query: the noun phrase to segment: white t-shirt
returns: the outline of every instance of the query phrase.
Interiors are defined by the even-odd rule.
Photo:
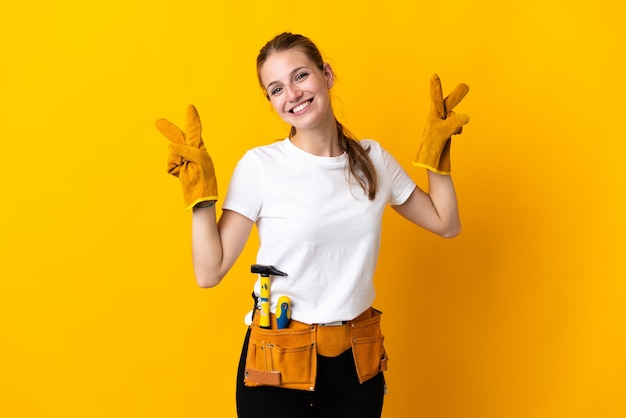
[[[348,182],[347,156],[323,157],[310,154],[292,144],[288,138],[272,144],[255,148],[247,152],[239,162],[231,179],[223,209],[233,210],[256,222],[260,243],[256,263],[272,265],[289,276],[272,276],[270,290],[271,312],[275,312],[278,298],[282,295],[290,297],[292,304],[292,318],[305,323],[324,323],[353,319],[373,303],[375,295],[373,277],[378,258],[383,210],[388,205],[399,205],[406,201],[416,186],[414,182],[391,155],[373,140],[362,140],[361,144],[367,149],[378,176],[377,197],[371,202],[354,177]],[[260,295],[259,279],[254,286],[255,294]]]

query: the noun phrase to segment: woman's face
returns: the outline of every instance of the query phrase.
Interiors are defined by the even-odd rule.
[[[260,79],[265,89],[273,107],[284,121],[299,130],[313,129],[330,120],[334,121],[330,100],[329,89],[333,86],[334,78],[330,65],[325,64],[322,71],[299,49],[293,48],[270,55],[260,69]]]

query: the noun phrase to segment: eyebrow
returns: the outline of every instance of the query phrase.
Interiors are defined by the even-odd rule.
[[[300,66],[291,71],[289,75],[292,76],[303,69],[308,69],[308,66]],[[266,86],[266,90],[269,90],[272,85],[275,84],[279,83],[279,81],[272,81]]]

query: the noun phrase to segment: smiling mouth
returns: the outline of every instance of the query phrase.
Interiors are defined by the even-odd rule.
[[[298,113],[304,110],[305,109],[312,103],[313,99],[311,99],[306,101],[301,104],[290,110],[290,113]]]

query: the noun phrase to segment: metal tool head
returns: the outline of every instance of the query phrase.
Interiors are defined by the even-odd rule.
[[[277,269],[272,265],[268,265],[252,264],[251,267],[251,273],[255,273],[265,277],[272,275],[281,276],[287,276],[287,274]]]

